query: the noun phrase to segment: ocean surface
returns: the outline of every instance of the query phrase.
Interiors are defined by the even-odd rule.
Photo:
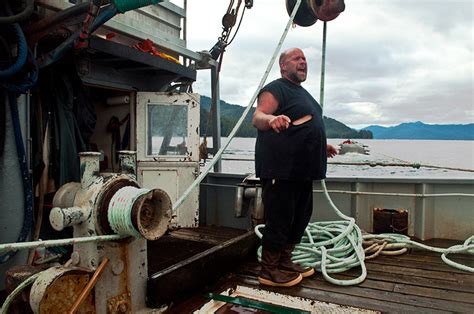
[[[327,177],[407,177],[440,178],[465,178],[474,179],[474,141],[419,140],[356,140],[366,146],[369,151],[368,155],[353,153],[349,153],[329,159]],[[254,156],[255,138],[234,138],[224,153],[222,163],[222,172],[233,173],[243,174],[254,173]],[[328,139],[329,143],[337,146],[346,139]],[[212,138],[208,138],[208,146],[212,146]],[[222,138],[222,145],[226,144],[227,138]],[[389,164],[393,166],[384,166]]]

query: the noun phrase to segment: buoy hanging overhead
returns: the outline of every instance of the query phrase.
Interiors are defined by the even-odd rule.
[[[311,26],[311,25],[315,24],[318,18],[314,13],[309,4],[310,0],[302,0],[297,12],[294,18],[293,23],[300,26],[305,27]],[[289,16],[291,14],[296,4],[296,0],[286,0],[286,8]]]
[[[334,19],[341,13],[345,10],[345,5],[344,0],[309,0],[309,5],[311,9],[318,19],[322,21],[330,21]]]
[[[322,21],[330,21],[336,18],[339,14],[345,10],[345,5],[344,0],[302,0],[301,4],[294,19],[294,24],[304,27],[312,26],[318,19]],[[286,8],[289,15],[291,14],[296,3],[296,0],[286,0]]]

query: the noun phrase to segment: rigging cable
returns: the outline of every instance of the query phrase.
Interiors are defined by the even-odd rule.
[[[229,42],[230,33],[235,24],[242,0],[239,0],[236,9],[233,10],[234,0],[231,0],[226,13],[222,19],[223,30],[216,44],[211,49],[209,53],[213,59],[218,60],[219,58],[216,76],[216,86],[218,83],[221,69],[223,61],[223,57],[227,47],[233,42],[239,30],[247,8],[251,8],[253,5],[253,1],[246,0],[239,21],[237,28]],[[210,122],[214,113],[212,103],[207,118],[206,126],[202,142],[199,147],[200,151],[200,159],[204,159],[204,163],[208,159],[207,140],[207,136]]]

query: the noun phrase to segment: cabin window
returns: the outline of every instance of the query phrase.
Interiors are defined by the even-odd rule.
[[[147,112],[148,121],[147,136],[147,155],[173,155],[175,156],[186,155],[188,143],[187,144],[188,126],[188,109],[186,105],[171,105],[149,104]]]

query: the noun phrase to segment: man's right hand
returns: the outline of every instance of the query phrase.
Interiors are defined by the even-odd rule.
[[[285,115],[277,115],[279,116],[274,116],[268,121],[269,125],[274,131],[278,133],[281,131],[286,130],[289,126],[291,122],[290,118]]]

